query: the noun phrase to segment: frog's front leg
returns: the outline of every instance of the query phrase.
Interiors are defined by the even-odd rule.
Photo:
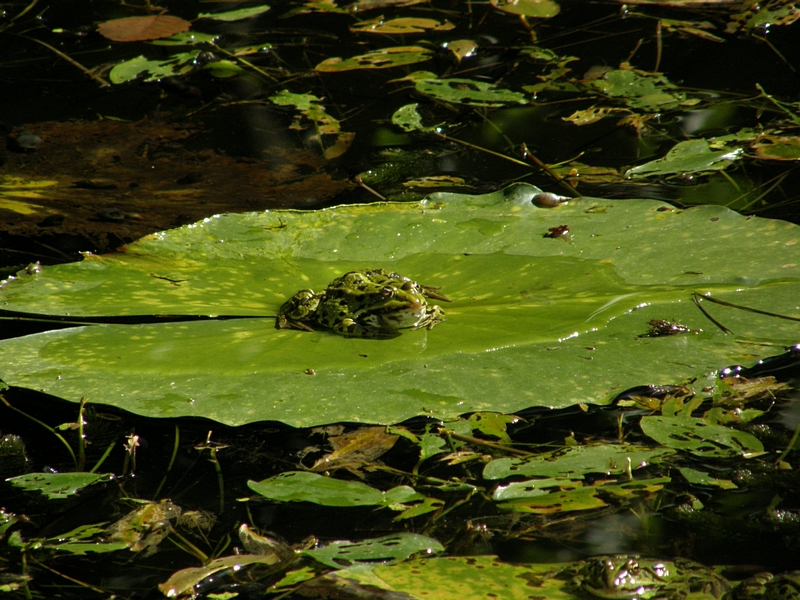
[[[347,337],[364,337],[367,333],[367,329],[353,319],[348,317],[346,317],[333,325],[332,330],[334,332]]]
[[[445,314],[443,310],[437,305],[432,305],[429,309],[424,319],[419,323],[418,327],[425,326],[429,330],[433,328],[437,324],[445,320],[444,318]]]

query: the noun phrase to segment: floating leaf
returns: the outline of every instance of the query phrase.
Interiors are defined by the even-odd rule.
[[[687,140],[677,144],[662,158],[631,168],[625,173],[625,177],[637,178],[642,177],[670,175],[681,173],[701,173],[725,169],[733,162],[743,156],[743,151],[739,148],[719,150],[715,151],[710,148],[708,140]]]
[[[584,479],[588,474],[599,473],[609,476],[622,474],[653,462],[657,462],[664,457],[673,454],[672,450],[619,445],[574,446],[558,452],[535,456],[523,459],[503,458],[493,460],[484,467],[483,478],[491,480],[502,479],[513,476],[553,478]]]
[[[373,573],[392,590],[408,595],[412,598],[434,598],[438,600],[475,600],[498,599],[533,600],[545,598],[549,600],[576,600],[577,596],[571,591],[569,579],[553,577],[569,564],[510,564],[502,561],[495,556],[453,556],[448,557],[417,559],[393,565],[377,566],[372,569]],[[335,576],[342,578],[357,577],[348,571],[338,571]]]
[[[153,16],[129,17],[107,21],[99,24],[98,31],[101,35],[113,41],[126,42],[153,40],[168,38],[176,34],[188,31],[192,24],[180,18],[168,15],[155,15]]]
[[[676,86],[662,76],[643,73],[627,69],[619,69],[607,72],[602,78],[591,81],[589,86],[604,95],[615,98],[623,98],[630,107],[648,110],[658,110],[693,104],[697,100],[688,100],[685,94],[676,90]]]
[[[370,20],[362,21],[350,27],[351,31],[359,33],[378,33],[386,35],[424,33],[428,31],[447,31],[452,29],[456,26],[446,20],[442,22],[433,19],[419,18],[399,18],[387,20],[382,16]]]
[[[188,52],[176,54],[165,60],[150,60],[142,56],[120,63],[113,67],[109,73],[109,80],[116,85],[135,79],[145,73],[150,74],[143,81],[156,81],[165,77],[175,76],[191,69],[190,63],[200,53],[199,49]]]
[[[418,92],[445,102],[464,104],[472,106],[497,107],[511,103],[526,104],[528,101],[524,94],[504,89],[498,89],[492,84],[467,79],[451,78],[449,79],[430,79],[417,81],[415,85]]]
[[[751,146],[758,158],[764,160],[793,161],[800,160],[800,137],[795,136],[764,135],[759,137],[756,143]]]
[[[92,484],[113,479],[113,474],[99,474],[78,472],[76,473],[30,473],[7,479],[8,482],[27,491],[40,491],[51,499],[58,499],[65,498]]]
[[[249,481],[247,486],[257,493],[271,500],[284,502],[295,501],[311,502],[325,506],[386,506],[423,499],[409,486],[399,486],[383,492],[358,481],[347,481],[303,471],[288,471],[259,482]]]
[[[282,566],[282,559],[278,554],[243,554],[211,559],[205,566],[182,569],[172,574],[167,581],[157,586],[167,598],[194,597],[194,586],[211,577],[227,571],[237,572],[248,566],[257,564],[267,566],[271,572],[277,570]]]
[[[187,32],[179,33],[168,38],[154,41],[150,44],[164,46],[193,45],[207,43],[213,43],[217,41],[220,36],[219,34],[209,34],[191,31]]]
[[[257,16],[266,12],[271,8],[267,5],[256,6],[217,13],[202,13],[198,15],[198,18],[203,19],[208,19],[228,22],[240,20]]]
[[[426,48],[414,46],[399,46],[377,50],[347,59],[335,58],[329,58],[318,64],[314,69],[320,72],[338,72],[359,69],[383,69],[426,61],[432,58],[432,52]]]
[[[641,418],[640,425],[644,433],[668,448],[687,450],[699,456],[710,457],[754,456],[763,453],[764,448],[761,442],[751,434],[725,426],[712,424],[702,418],[651,416]]]
[[[275,419],[298,427],[341,421],[392,424],[420,414],[448,420],[476,410],[511,413],[530,406],[567,406],[577,403],[605,403],[623,389],[645,383],[663,384],[699,377],[732,363],[746,363],[775,352],[770,344],[794,343],[800,335],[800,324],[716,305],[706,308],[738,336],[763,343],[745,348],[707,321],[690,299],[693,290],[775,313],[796,314],[800,285],[800,265],[790,259],[800,240],[800,227],[781,221],[744,217],[722,207],[704,206],[681,211],[656,201],[577,199],[553,209],[536,208],[537,187],[519,185],[484,196],[438,193],[421,202],[342,206],[320,211],[274,211],[213,217],[183,228],[152,235],[113,254],[18,275],[0,289],[5,310],[72,316],[173,315],[238,315],[246,319],[80,327],[0,341],[0,377],[10,385],[27,387],[76,402],[82,398],[150,416],[202,416],[231,424]],[[446,319],[432,330],[408,331],[392,340],[348,339],[325,331],[309,332],[274,329],[278,307],[300,288],[321,289],[348,270],[389,268],[427,285],[439,286],[453,302],[445,307]],[[702,331],[699,335],[640,338],[649,321],[665,317]],[[544,238],[550,228],[569,224],[571,241]]]
[[[400,533],[379,538],[356,541],[337,541],[329,543],[321,547],[305,551],[304,554],[323,564],[338,569],[352,566],[357,564],[381,562],[392,563],[403,561],[416,554],[422,553],[428,555],[443,552],[444,548],[437,540],[424,536],[411,533]]]
[[[681,474],[689,483],[697,485],[709,485],[718,487],[722,489],[737,489],[736,484],[729,480],[719,479],[715,478],[708,473],[687,467],[681,467],[679,470]]]
[[[551,0],[490,0],[491,5],[500,10],[506,12],[527,17],[544,18],[550,18],[556,16],[560,11],[560,6],[555,2]]]

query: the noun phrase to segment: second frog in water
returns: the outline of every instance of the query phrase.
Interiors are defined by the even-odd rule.
[[[400,329],[432,328],[444,319],[444,312],[439,306],[428,304],[428,298],[449,302],[437,287],[425,286],[399,274],[379,269],[350,272],[332,281],[322,293],[315,293],[309,289],[300,290],[280,307],[275,327],[312,331],[318,328],[324,328],[347,337],[395,337]]]

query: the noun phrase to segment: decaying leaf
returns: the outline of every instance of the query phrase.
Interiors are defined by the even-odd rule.
[[[192,24],[180,18],[168,15],[155,15],[153,16],[129,17],[102,22],[98,27],[98,32],[103,36],[113,41],[126,42],[153,40],[167,38],[179,33],[187,32]]]

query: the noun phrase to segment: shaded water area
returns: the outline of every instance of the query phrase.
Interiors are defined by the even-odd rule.
[[[0,265],[6,279],[0,292],[3,340],[89,327],[215,322],[216,317],[270,317],[280,303],[262,313],[248,308],[253,296],[241,291],[242,310],[99,314],[22,310],[2,296],[56,265],[80,260],[88,253],[124,256],[139,238],[222,214],[283,209],[316,210],[388,200],[416,204],[431,193],[488,194],[523,182],[555,196],[534,196],[534,205],[572,201],[588,215],[608,210],[603,200],[654,199],[650,214],[687,215],[698,205],[721,205],[743,214],[800,224],[800,63],[799,11],[790,2],[746,3],[491,2],[273,2],[97,2],[45,1],[0,3],[0,128]],[[449,556],[460,569],[475,566],[463,557],[488,556],[494,565],[571,565],[512,576],[528,586],[522,596],[497,574],[490,592],[500,597],[636,597],[778,598],[800,593],[800,486],[797,455],[800,304],[791,292],[800,275],[797,234],[782,223],[780,253],[768,261],[784,268],[751,317],[778,319],[774,336],[737,332],[737,366],[720,350],[719,373],[610,390],[601,404],[537,398],[524,410],[489,409],[448,421],[429,416],[453,398],[436,388],[414,398],[423,408],[406,421],[367,428],[365,381],[353,376],[352,418],[338,424],[310,417],[286,423],[232,418],[170,417],[182,395],[135,412],[94,401],[102,385],[68,400],[41,392],[38,386],[5,388],[0,407],[0,590],[12,597],[223,597],[418,598],[400,575],[336,576],[337,568],[406,562],[421,582],[419,556]],[[687,303],[704,316],[703,330],[725,330],[698,290],[639,326],[629,345],[704,338],[699,326],[678,322]],[[568,287],[560,280],[590,266],[621,298],[628,290],[603,260],[563,259],[562,274],[520,292],[526,297]],[[472,280],[469,294],[442,287],[443,312],[459,318],[459,301],[491,292]],[[438,566],[436,598],[470,597],[455,575]],[[514,217],[458,223],[489,238],[506,232]],[[344,341],[382,346],[417,349],[407,336],[440,336],[447,323],[397,339]],[[152,256],[150,277],[176,289],[182,284],[162,255]],[[45,477],[57,473],[97,473],[59,493]],[[639,567],[615,558],[597,583],[591,556],[645,557]],[[152,17],[153,23],[121,23],[122,34],[98,33],[98,24],[128,17]],[[575,220],[536,233],[568,245]],[[734,263],[747,246],[728,236],[718,242]],[[175,33],[152,33],[166,14],[186,21]],[[5,350],[0,379],[23,378]],[[158,376],[181,378],[185,363],[169,363]],[[209,569],[175,583],[173,573],[201,565]],[[245,568],[233,568],[235,554],[262,557]],[[312,285],[305,271],[282,297]],[[419,205],[432,212],[453,199],[444,196]],[[198,253],[176,263],[216,266]],[[587,386],[579,370],[552,374]],[[761,278],[748,272],[735,285],[758,287]],[[440,282],[419,280],[434,302]],[[377,395],[412,394],[388,384]],[[326,381],[310,367],[294,376]],[[467,251],[443,265],[460,270]],[[281,331],[281,340],[320,333]],[[111,348],[107,362],[132,360]],[[575,345],[587,362],[596,348]],[[544,353],[573,338],[571,328]],[[303,398],[302,410],[315,411],[315,398]],[[616,568],[628,582],[607,583]],[[670,574],[660,574],[656,559],[669,562]],[[42,362],[53,359],[53,345],[41,351]],[[250,375],[246,363],[228,377]],[[361,57],[345,68],[336,58]],[[277,212],[279,234],[290,228]],[[682,430],[664,428],[680,416]],[[329,399],[319,390],[319,411]]]

